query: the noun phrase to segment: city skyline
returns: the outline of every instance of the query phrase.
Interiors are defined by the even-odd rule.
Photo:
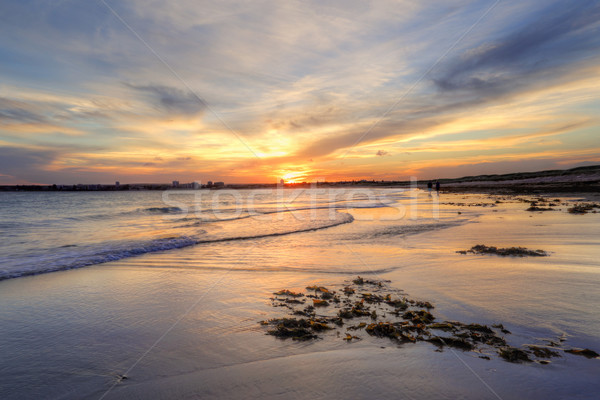
[[[599,124],[600,54],[600,4],[529,1],[512,4],[496,1],[458,1],[421,4],[410,2],[356,2],[216,3],[141,1],[56,2],[10,1],[0,4],[0,185],[137,182],[212,181],[247,183],[359,180],[404,180],[411,176],[429,179],[567,168],[600,163]]]

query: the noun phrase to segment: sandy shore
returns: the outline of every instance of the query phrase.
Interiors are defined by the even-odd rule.
[[[53,398],[69,399],[228,398],[295,398],[366,397],[420,399],[438,398],[491,399],[593,399],[600,393],[600,360],[565,354],[548,365],[508,363],[496,357],[486,361],[474,353],[447,349],[441,352],[428,343],[398,345],[385,338],[366,337],[350,344],[331,334],[317,341],[297,342],[269,337],[257,321],[285,315],[286,311],[272,308],[269,298],[280,289],[301,290],[309,284],[337,285],[359,274],[385,280],[414,297],[433,301],[438,318],[486,324],[501,323],[511,331],[511,341],[518,345],[565,337],[568,346],[600,350],[600,271],[597,264],[600,239],[600,214],[572,215],[565,211],[528,213],[523,202],[506,200],[492,206],[494,197],[441,193],[441,211],[469,221],[421,233],[380,235],[377,243],[355,240],[351,248],[325,239],[352,233],[352,224],[332,228],[329,232],[307,232],[295,237],[263,239],[259,245],[223,243],[208,248],[200,246],[139,257],[81,269],[0,281],[0,349],[2,353],[0,395],[2,399]],[[467,249],[478,243],[507,247],[516,245],[549,251],[550,257],[520,258],[456,254],[456,250]],[[269,266],[269,257],[282,247],[298,262],[318,259],[317,254],[334,255],[335,262],[348,266],[346,270],[316,266],[278,272]],[[425,192],[419,202],[423,214],[431,208]],[[320,241],[309,235],[323,235]]]

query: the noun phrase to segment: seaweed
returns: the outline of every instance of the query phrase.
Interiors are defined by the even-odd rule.
[[[563,350],[566,352],[571,354],[584,356],[588,358],[596,358],[600,356],[597,352],[594,351],[586,348],[587,349],[571,349]]]
[[[489,349],[494,349],[500,358],[513,363],[534,361],[540,364],[549,364],[547,359],[560,356],[558,350],[591,358],[600,357],[597,353],[589,349],[562,349],[560,344],[566,340],[565,335],[555,340],[545,340],[549,345],[526,345],[522,348],[511,346],[501,334],[511,334],[502,324],[487,325],[476,323],[464,323],[456,321],[435,322],[435,316],[430,312],[434,307],[430,301],[408,299],[401,290],[391,289],[381,281],[371,281],[358,277],[350,284],[346,282],[338,288],[346,295],[342,301],[335,291],[322,286],[308,286],[306,289],[316,294],[305,294],[291,292],[285,289],[275,294],[286,298],[271,298],[273,307],[287,307],[291,316],[260,321],[259,324],[267,328],[267,334],[277,338],[304,341],[320,338],[330,331],[335,331],[337,335],[326,335],[330,337],[337,337],[347,342],[364,339],[361,334],[371,336],[375,340],[388,339],[398,343],[415,342],[428,342],[436,346],[438,352],[447,347],[476,352],[480,358],[490,360],[489,355],[480,355],[484,351],[490,355]],[[354,325],[346,326],[346,333],[340,334],[340,329],[348,319],[357,319]],[[312,299],[312,305],[305,305],[302,310],[298,306],[306,301],[301,296]],[[372,285],[369,291],[364,291],[365,285]],[[331,299],[331,303],[325,299],[324,295]]]
[[[332,293],[330,290],[325,287],[313,285],[314,286],[310,286],[306,287],[307,290],[311,290],[316,292],[327,293]]]
[[[294,304],[304,304],[305,302],[304,300],[290,299],[285,299],[285,303]]]
[[[491,326],[498,329],[503,333],[508,334],[512,333],[504,327],[503,324],[495,324]]]
[[[274,293],[276,295],[286,296],[297,297],[303,297],[304,295],[305,294],[293,292],[287,289],[284,289]]]
[[[507,361],[515,363],[523,361],[524,362],[530,362],[532,361],[529,357],[528,353],[522,350],[515,347],[507,347],[499,349],[499,355]]]
[[[380,303],[385,299],[382,297],[374,294],[368,293],[362,293],[361,296],[363,299],[369,303]]]
[[[397,339],[401,336],[399,331],[392,323],[388,322],[380,322],[378,323],[372,323],[367,326],[364,330],[370,335],[380,337],[387,337],[393,339]]]
[[[375,285],[379,287],[381,287],[383,286],[383,282],[380,281],[366,280],[363,278],[359,276],[357,278],[353,279],[353,281],[352,282],[357,285],[361,285],[368,284]]]
[[[366,327],[368,325],[364,322],[362,322],[357,325],[348,327],[347,330],[356,330],[361,329]]]
[[[313,320],[309,320],[309,322],[311,329],[317,332],[323,331],[326,330],[331,330],[334,328],[330,326],[325,322],[317,321]]]
[[[281,326],[277,326],[277,328],[272,330],[268,330],[267,333],[278,338],[283,339],[291,338],[294,340],[302,341],[315,339],[319,337],[313,333],[309,330],[305,328],[288,328]]]
[[[268,330],[267,334],[283,339],[291,338],[294,340],[305,340],[316,339],[317,337],[310,329],[310,322],[304,319],[286,318],[274,319],[269,321],[269,325],[275,325],[275,329]]]
[[[492,336],[486,336],[485,339],[485,344],[489,346],[495,347],[506,346],[507,344],[506,340],[503,338],[494,335]]]
[[[372,314],[371,312],[362,308],[354,306],[351,310],[350,310],[353,316],[354,317],[358,317],[371,316]]]
[[[363,285],[364,283],[364,279],[362,277],[358,276],[357,278],[353,280],[353,283],[357,285]]]
[[[554,211],[555,209],[551,207],[543,208],[545,207],[540,207],[533,205],[526,209],[526,211],[534,212],[535,211]]]
[[[486,333],[493,333],[492,329],[490,329],[487,325],[473,324],[468,324],[463,327],[471,331],[474,331]]]
[[[405,312],[402,316],[402,318],[409,320],[410,320],[415,323],[421,322],[426,323],[430,323],[435,319],[431,313],[427,311],[423,310],[418,310],[420,311],[409,311]]]
[[[600,208],[600,204],[592,203],[580,203],[582,204],[577,204],[572,207],[568,208],[568,212],[572,214],[585,214],[591,211],[591,212],[595,212],[594,208]]]
[[[542,250],[532,250],[522,247],[499,248],[492,246],[479,245],[475,245],[469,250],[460,250],[455,252],[462,254],[470,253],[483,255],[486,254],[493,254],[501,256],[516,256],[520,257],[529,256],[548,256],[548,253]]]
[[[335,329],[328,325],[327,320],[313,319],[281,318],[283,319],[273,319],[267,322],[268,321],[261,321],[261,325],[265,325],[265,322],[269,325],[275,325],[274,329],[267,330],[267,334],[283,339],[291,338],[294,340],[306,340],[319,338],[314,332],[320,332]]]
[[[416,301],[415,305],[419,307],[425,308],[427,309],[431,309],[435,307],[429,302],[427,301]]]
[[[427,341],[440,347],[448,346],[458,348],[464,350],[473,350],[474,346],[471,343],[464,339],[459,337],[445,337],[443,338],[439,336],[431,336]]]
[[[533,353],[536,357],[543,358],[560,357],[560,354],[557,352],[545,347],[529,345],[530,346],[527,346]]]
[[[344,319],[350,319],[354,318],[354,314],[353,314],[351,309],[342,309],[338,311],[338,317]]]
[[[408,306],[406,298],[398,299],[392,299],[390,294],[388,294],[388,295],[384,297],[384,302],[389,305],[401,311],[405,310],[409,307]]]
[[[447,331],[452,331],[456,329],[454,325],[448,322],[443,322],[445,323],[434,323],[429,325],[428,328],[431,329],[435,329]]]

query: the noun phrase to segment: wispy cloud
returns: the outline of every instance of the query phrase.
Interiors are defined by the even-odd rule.
[[[168,115],[199,115],[206,107],[205,103],[190,91],[178,89],[178,88],[159,85],[138,85],[127,82],[126,86],[139,92],[150,95],[150,101],[154,103],[158,110]]]

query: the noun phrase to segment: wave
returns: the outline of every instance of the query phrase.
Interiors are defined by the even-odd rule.
[[[335,202],[316,205],[300,206],[292,207],[284,203],[275,208],[271,207],[265,208],[247,208],[242,210],[233,208],[231,209],[217,209],[212,211],[213,214],[221,213],[240,214],[248,213],[248,215],[243,217],[256,216],[267,214],[284,213],[302,211],[331,209],[336,211],[345,209],[362,208],[379,208],[392,206],[396,202],[384,202],[380,201],[367,203],[353,203],[346,201],[339,201]]]
[[[244,240],[259,239],[263,238],[281,236],[293,234],[320,230],[353,222],[355,218],[349,214],[341,214],[347,216],[347,217],[339,221],[332,222],[332,223],[315,227],[310,227],[289,231],[278,232],[274,232],[263,234],[244,236],[229,237],[213,239],[199,240],[198,239],[197,244],[211,243],[220,242],[233,241]]]
[[[123,211],[84,215],[72,215],[62,218],[33,221],[29,223],[31,228],[37,228],[41,226],[50,226],[67,221],[83,222],[93,220],[107,220],[113,218],[129,217],[143,215],[147,216],[158,215],[181,215],[181,218],[173,218],[174,222],[194,221],[208,223],[240,220],[265,215],[329,209],[339,211],[362,208],[374,208],[393,207],[395,200],[385,201],[381,200],[365,202],[358,199],[338,200],[334,202],[307,205],[291,206],[285,203],[275,203],[278,207],[248,207],[203,209],[192,206],[188,207],[164,206],[158,206],[132,209]],[[0,229],[12,229],[18,226],[22,226],[27,223],[21,221],[17,224],[12,221],[0,224]],[[189,225],[184,227],[189,227],[198,225]]]
[[[260,217],[266,215],[292,213],[297,212],[319,210],[333,210],[338,211],[346,209],[361,208],[377,208],[390,207],[392,203],[388,203],[376,202],[378,203],[360,204],[351,204],[337,205],[333,203],[316,206],[307,206],[291,207],[285,206],[275,209],[271,208],[255,209],[217,209],[207,212],[201,213],[195,217],[184,217],[176,220],[177,222],[194,221],[192,224],[180,226],[182,227],[188,227],[201,225],[203,223],[219,222],[240,220],[249,218]]]
[[[325,229],[352,222],[354,219],[350,214],[340,213],[340,219],[327,224],[286,231],[244,236],[226,237],[221,237],[206,239],[188,236],[180,236],[155,239],[145,242],[116,242],[97,245],[89,245],[83,246],[71,245],[60,247],[52,254],[45,253],[40,255],[28,255],[19,259],[19,261],[25,261],[12,266],[11,270],[6,269],[6,265],[10,265],[10,260],[0,258],[0,264],[5,268],[0,270],[0,280],[84,267],[133,257],[149,253],[177,249],[197,245],[230,241],[249,240],[280,236]]]
[[[197,239],[183,236],[156,239],[145,242],[113,243],[107,243],[100,245],[93,245],[81,246],[71,245],[60,247],[58,251],[51,254],[44,254],[37,256],[31,254],[21,259],[27,263],[22,263],[13,270],[0,269],[0,280],[77,268],[109,262],[153,252],[175,249],[190,246],[197,243]],[[8,263],[2,262],[5,268]]]

